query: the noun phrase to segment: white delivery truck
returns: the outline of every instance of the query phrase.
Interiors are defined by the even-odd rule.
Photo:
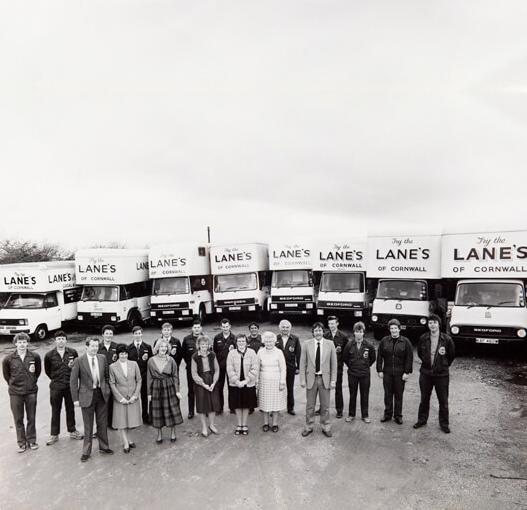
[[[527,278],[527,231],[496,232],[447,234],[442,235],[442,277],[455,280],[456,285],[455,298],[450,311],[450,322],[449,327],[452,338],[457,342],[465,342],[485,344],[497,344],[515,341],[527,342],[527,314],[525,288],[525,282]]]
[[[158,322],[191,320],[197,318],[203,321],[207,314],[213,313],[212,278],[210,269],[209,246],[187,243],[176,243],[153,246],[149,250],[149,272],[152,283],[151,308],[151,320]]]
[[[269,295],[269,264],[268,245],[260,243],[218,245],[210,248],[211,269],[213,276],[213,290],[215,311],[219,314],[224,314],[248,312],[261,314],[266,308]]]
[[[117,325],[126,324],[130,329],[150,318],[150,290],[148,260],[148,250],[120,249],[87,249],[76,251],[75,258],[76,279],[78,284],[82,286],[81,300],[78,305],[78,320],[81,324],[102,326],[106,324]]]
[[[312,256],[313,260],[312,264],[316,280],[320,282],[316,308],[318,316],[336,315],[340,318],[347,318],[368,323],[371,315],[372,297],[374,290],[371,285],[371,280],[366,280],[366,269],[367,237],[357,237],[338,241],[315,241]]]
[[[402,329],[409,334],[421,334],[426,330],[427,320],[430,313],[435,313],[444,318],[446,311],[446,299],[442,298],[442,286],[440,280],[441,235],[396,235],[394,236],[368,236],[368,263],[367,274],[369,278],[378,278],[376,296],[373,303],[371,322],[376,340],[380,339],[389,333],[387,324],[390,319],[395,318],[400,321]]]
[[[279,315],[311,315],[315,312],[316,291],[313,277],[311,251],[311,242],[288,242],[286,243],[270,243],[269,265],[272,272],[271,291],[271,296],[269,304],[269,309],[271,320],[275,320]]]
[[[37,340],[43,340],[49,331],[60,329],[68,321],[74,321],[77,317],[77,304],[79,300],[81,289],[75,284],[75,263],[71,261],[57,261],[53,262],[41,262],[0,265],[0,291],[6,294],[5,300],[0,312],[0,335],[14,335],[21,332],[31,334]]]

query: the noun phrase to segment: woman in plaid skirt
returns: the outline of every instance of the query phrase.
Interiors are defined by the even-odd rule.
[[[272,432],[278,432],[278,415],[280,411],[286,408],[286,368],[285,359],[282,351],[275,346],[277,339],[275,334],[271,332],[263,332],[262,337],[264,347],[259,350],[257,355],[259,363],[258,390],[258,406],[264,413],[264,422],[263,429],[266,433],[270,428],[269,423],[270,415],[272,415]]]
[[[161,338],[156,343],[153,349],[154,356],[148,360],[147,383],[148,401],[152,403],[150,407],[151,413],[152,424],[158,431],[158,436],[156,441],[159,445],[162,441],[162,426],[171,427],[171,442],[176,442],[175,426],[183,422],[179,403],[182,395],[179,392],[179,380],[177,366],[176,362],[168,355],[169,349],[169,345],[167,339]]]

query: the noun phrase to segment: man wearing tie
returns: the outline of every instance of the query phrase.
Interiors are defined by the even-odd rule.
[[[305,342],[302,351],[300,361],[300,384],[302,388],[306,387],[306,425],[302,433],[303,438],[307,436],[313,431],[316,399],[318,393],[320,401],[320,421],[323,428],[322,432],[328,437],[332,436],[329,412],[330,396],[330,390],[335,388],[337,375],[337,357],[334,343],[330,340],[323,338],[324,332],[324,325],[317,321],[312,328],[313,338]]]
[[[102,329],[103,342],[100,343],[98,351],[98,354],[103,354],[107,359],[108,367],[117,360],[117,343],[113,341],[115,329],[112,325],[105,325]],[[109,399],[107,417],[108,419],[108,427],[112,428],[113,410],[113,399]]]
[[[107,428],[107,410],[108,402],[111,397],[108,381],[109,373],[107,361],[105,356],[97,353],[99,346],[99,341],[97,337],[89,337],[86,339],[87,353],[74,360],[70,378],[70,387],[72,398],[76,407],[81,406],[85,432],[81,462],[88,462],[92,449],[94,415],[97,426],[97,436],[99,443],[99,452],[106,454],[113,454],[113,450],[109,448]]]
[[[283,351],[286,363],[286,376],[287,398],[287,410],[290,415],[295,415],[294,406],[294,383],[295,377],[299,372],[299,366],[302,349],[298,336],[291,334],[292,324],[287,320],[282,320],[279,324],[280,333],[277,337],[277,341],[276,346]]]
[[[143,330],[141,326],[135,326],[132,330],[133,342],[128,345],[129,360],[138,362],[142,380],[141,387],[141,397],[142,415],[143,423],[150,424],[151,422],[149,414],[147,387],[147,381],[148,361],[152,356],[152,349],[150,345],[143,342],[142,338],[143,334]]]

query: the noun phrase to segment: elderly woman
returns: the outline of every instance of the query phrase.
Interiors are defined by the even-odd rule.
[[[210,349],[211,345],[211,341],[209,337],[201,334],[196,341],[197,351],[191,358],[191,373],[195,386],[196,410],[200,417],[202,428],[202,436],[207,437],[210,431],[215,434],[219,433],[214,423],[216,414],[222,409],[222,405],[219,393],[220,389],[217,384],[220,375],[218,362],[214,353]],[[207,426],[207,416],[209,419],[209,426]]]
[[[168,355],[169,351],[169,343],[166,339],[162,338],[155,343],[153,350],[153,356],[148,360],[147,373],[147,385],[148,401],[151,402],[151,410],[152,426],[158,429],[157,444],[162,443],[162,426],[171,427],[171,442],[176,442],[175,426],[183,422],[180,407],[179,379],[177,365],[173,358]]]
[[[264,413],[264,422],[263,429],[266,433],[270,428],[269,423],[270,415],[272,412],[272,432],[278,432],[278,415],[280,411],[286,408],[286,368],[285,359],[282,351],[275,346],[277,339],[274,333],[266,331],[262,335],[264,347],[259,350],[257,355],[259,367],[258,386],[258,406]]]
[[[239,334],[236,340],[236,349],[232,349],[228,354],[226,367],[229,383],[229,408],[234,409],[236,414],[238,423],[235,431],[235,435],[248,435],[247,419],[249,414],[249,410],[256,408],[256,391],[255,384],[258,374],[258,360],[256,352],[248,347],[247,335]]]
[[[116,348],[117,361],[111,364],[109,368],[109,383],[114,399],[112,422],[112,426],[120,431],[122,437],[124,453],[128,454],[131,448],[136,448],[135,442],[130,442],[128,435],[128,429],[140,427],[142,423],[142,417],[140,396],[142,380],[140,370],[138,364],[134,361],[128,361],[128,351],[127,346],[123,344],[119,344]]]

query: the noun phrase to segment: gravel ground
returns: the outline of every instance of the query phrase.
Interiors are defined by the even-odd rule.
[[[44,445],[49,432],[50,413],[48,380],[44,372],[40,379],[37,418],[38,450],[18,454],[6,383],[0,394],[0,508],[22,510],[38,507],[42,509],[144,509],[148,508],[199,509],[211,506],[217,509],[296,509],[315,505],[322,508],[477,510],[527,509],[527,358],[525,350],[484,346],[465,349],[451,368],[450,400],[451,434],[442,434],[437,422],[437,400],[432,395],[430,419],[427,426],[416,431],[411,426],[416,420],[419,397],[417,359],[404,396],[404,424],[379,423],[383,410],[382,381],[373,373],[370,400],[371,424],[333,419],[333,437],[329,439],[320,433],[319,426],[307,439],[301,436],[305,410],[305,391],[295,382],[296,416],[280,415],[280,433],[262,432],[262,415],[256,411],[249,419],[250,435],[234,436],[235,418],[227,413],[217,419],[221,435],[201,438],[198,418],[187,420],[186,398],[181,402],[185,422],[177,428],[177,443],[155,444],[156,431],[146,426],[132,432],[137,448],[125,457],[117,431],[110,431],[110,443],[116,454],[110,457],[94,454],[88,463],[80,464],[81,442],[68,439],[63,430],[60,441],[51,447]],[[310,335],[310,324],[294,322],[293,332],[306,340]],[[84,353],[84,334],[72,332],[69,344]],[[9,338],[0,338],[0,358],[4,358],[13,348]],[[51,339],[31,346],[42,356],[54,345]],[[145,340],[151,344],[157,337],[158,328],[148,327],[145,332]],[[205,333],[212,335],[219,331],[219,324],[215,322],[204,326]],[[246,332],[247,320],[233,323],[233,332]],[[176,336],[181,338],[191,330],[189,325],[176,328]],[[131,334],[124,332],[117,335],[117,341],[131,342]],[[277,326],[263,322],[261,329],[277,331]],[[182,391],[186,396],[186,380],[182,367]],[[82,430],[81,414],[77,409],[77,423]]]

